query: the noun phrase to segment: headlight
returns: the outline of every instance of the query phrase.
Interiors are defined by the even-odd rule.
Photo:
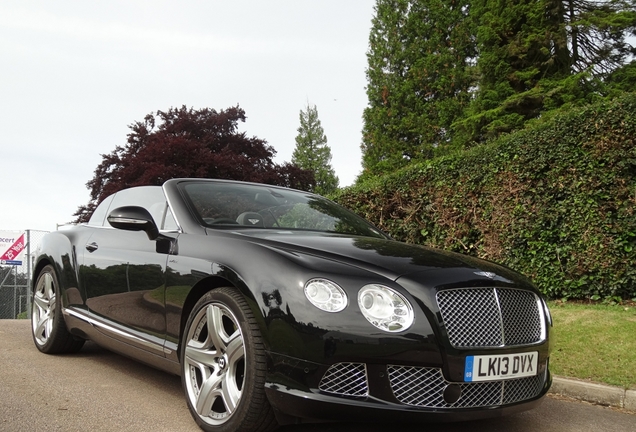
[[[306,297],[312,304],[323,311],[332,312],[341,312],[347,305],[347,296],[343,289],[331,281],[324,279],[312,279],[305,284],[304,291]]]
[[[364,286],[358,293],[358,304],[362,313],[369,322],[380,329],[389,332],[398,332],[406,330],[412,325],[414,318],[413,308],[406,298],[394,290],[385,286],[372,284]]]

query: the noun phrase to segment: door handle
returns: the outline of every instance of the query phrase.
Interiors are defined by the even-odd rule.
[[[93,252],[98,249],[98,247],[97,243],[93,242],[89,244],[88,244],[85,246],[88,251],[92,253]]]

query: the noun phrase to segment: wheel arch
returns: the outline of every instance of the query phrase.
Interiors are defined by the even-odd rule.
[[[40,258],[37,262],[33,270],[31,280],[31,293],[32,295],[35,288],[35,285],[40,274],[44,268],[48,265],[53,265],[53,266],[58,274],[60,270],[54,267],[56,267],[53,260],[50,257],[46,256]]]
[[[181,345],[183,341],[183,336],[188,319],[194,307],[201,297],[203,297],[206,293],[219,288],[228,287],[236,290],[244,297],[259,325],[262,334],[264,335],[267,329],[264,318],[253,293],[245,283],[239,277],[225,277],[214,275],[200,280],[192,287],[187,296],[182,308],[179,327],[179,339],[178,352],[180,357],[181,349]]]
[[[32,273],[31,286],[31,293],[35,288],[38,276],[46,265],[51,265],[54,269],[61,292],[64,306],[68,306],[67,291],[68,288],[73,287],[80,289],[79,283],[76,252],[71,239],[66,235],[60,232],[53,232],[46,235],[43,239],[38,248],[38,252]]]

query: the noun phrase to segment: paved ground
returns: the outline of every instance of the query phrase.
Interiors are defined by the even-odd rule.
[[[78,355],[52,356],[39,353],[32,343],[28,320],[0,320],[0,431],[169,431],[173,432],[198,430],[187,409],[178,377],[163,373],[102,349],[89,342]],[[286,426],[279,432],[391,432],[398,429],[402,432],[428,431],[437,432],[537,432],[586,432],[632,432],[636,430],[636,415],[608,408],[552,396],[546,399],[538,409],[504,418],[458,424],[398,426],[334,424]]]

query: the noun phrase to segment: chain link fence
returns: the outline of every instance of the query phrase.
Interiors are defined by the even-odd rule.
[[[28,230],[24,231],[25,237],[25,250],[23,259],[21,265],[9,265],[0,260],[0,319],[14,319],[27,315],[30,307],[31,295],[31,275],[37,247],[47,231]]]

